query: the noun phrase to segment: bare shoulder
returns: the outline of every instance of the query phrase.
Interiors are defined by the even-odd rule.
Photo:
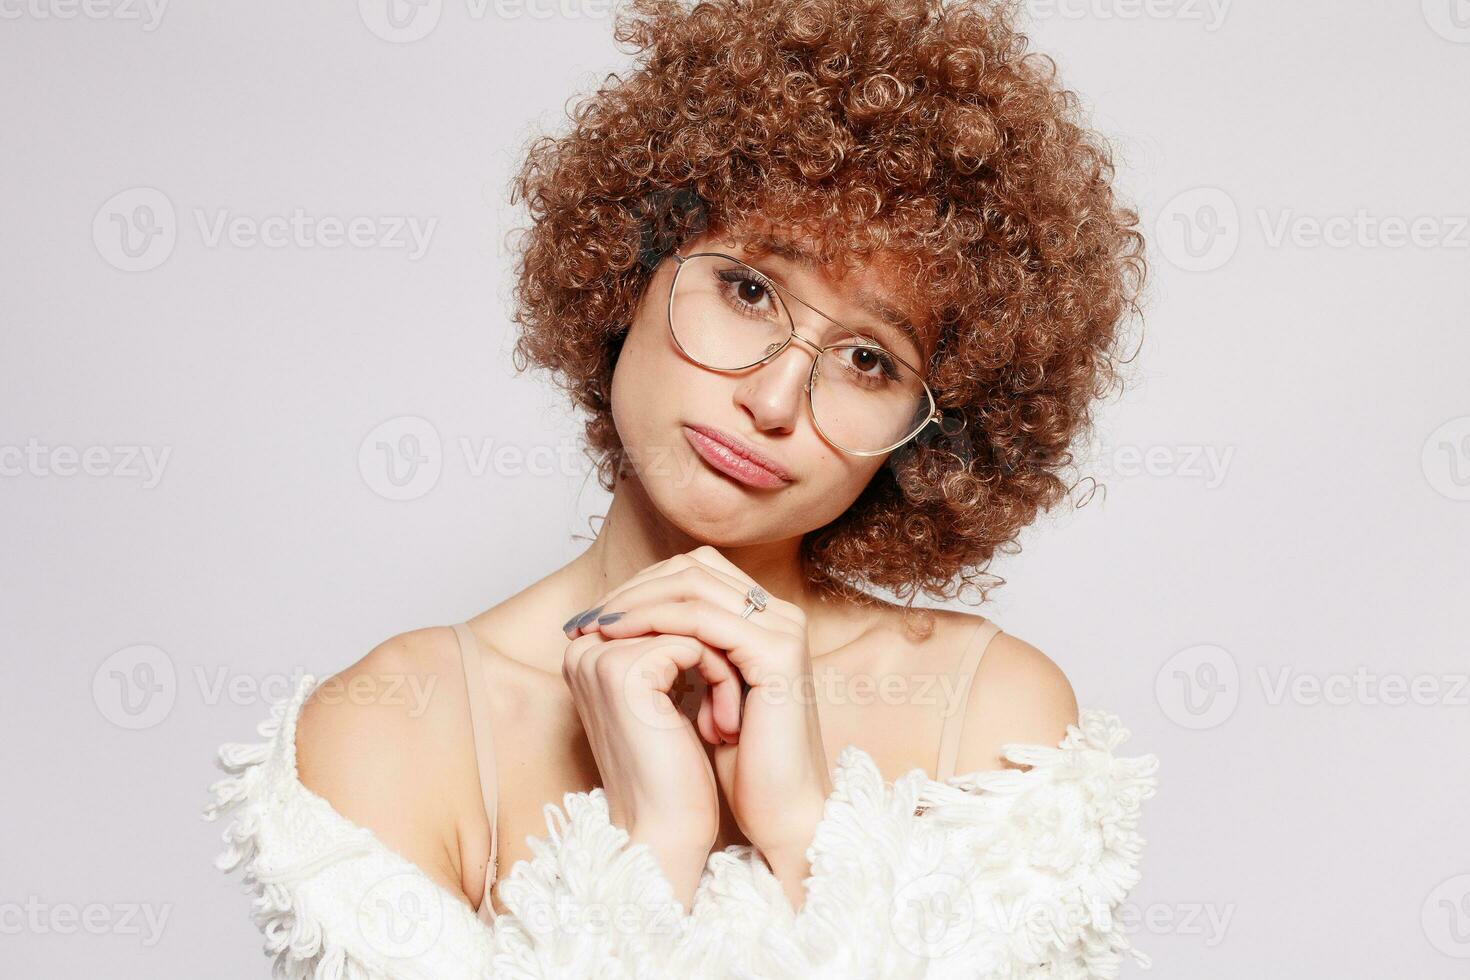
[[[956,766],[958,772],[1014,767],[1000,756],[1001,745],[1012,741],[1055,746],[1066,734],[1067,726],[1078,722],[1078,705],[1073,687],[1061,667],[1047,654],[1025,640],[1003,629],[990,642],[974,675],[967,701]],[[958,619],[950,624],[961,646],[971,637],[981,618],[961,611],[953,613]],[[957,647],[954,655],[963,655]]]
[[[462,663],[453,629],[441,626],[413,630],[385,639],[352,665],[322,683],[303,706],[298,723],[296,748],[300,781],[350,821],[370,829],[382,843],[421,868],[429,876],[456,893],[463,893],[458,835],[466,799],[466,778],[476,773]]]

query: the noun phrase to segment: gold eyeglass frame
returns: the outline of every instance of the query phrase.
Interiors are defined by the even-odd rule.
[[[820,346],[797,334],[787,300],[792,299],[840,327],[844,325],[796,295],[772,276],[733,256],[719,252],[708,251],[682,255],[677,252],[670,253],[678,264],[669,286],[667,317],[670,334],[679,350],[701,367],[727,373],[743,371],[770,360],[788,347],[793,339],[800,341],[816,352],[808,378],[803,386],[813,425],[826,441],[845,453],[858,456],[876,456],[891,452],[915,438],[931,423],[943,423],[943,413],[938,407],[932,390],[920,371],[901,356],[875,343],[855,343],[849,342]],[[707,256],[727,260],[749,270],[762,281],[770,283],[781,301],[789,329],[788,338],[759,358],[743,366],[727,368],[708,365],[685,348],[673,327],[673,301],[679,277],[687,260]],[[921,381],[929,407],[928,413],[907,436],[884,448],[870,451],[851,450],[839,444],[822,429],[812,402],[812,387],[816,380],[821,356],[829,351],[849,348],[876,348],[908,369]]]

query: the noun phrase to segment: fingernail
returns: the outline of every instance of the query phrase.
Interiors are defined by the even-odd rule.
[[[564,633],[572,631],[576,622],[583,615],[583,611],[579,611],[567,620],[563,625],[562,629]]]
[[[626,614],[623,610],[618,612],[610,613],[598,616],[596,621],[600,625],[604,625],[616,622]]]
[[[579,629],[584,627],[595,619],[602,609],[604,605],[599,605],[586,611],[576,620],[574,626]]]

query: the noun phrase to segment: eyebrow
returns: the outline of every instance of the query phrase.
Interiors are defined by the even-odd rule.
[[[892,307],[868,290],[859,289],[854,292],[859,306],[866,312],[888,325],[904,332],[913,343],[922,356],[925,350],[924,343],[908,316]],[[753,240],[751,244],[756,250],[769,253],[810,269],[819,269],[822,265],[811,252],[786,240],[769,237],[761,237]]]

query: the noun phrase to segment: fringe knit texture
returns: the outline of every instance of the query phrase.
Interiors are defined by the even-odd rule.
[[[1028,768],[977,771],[938,782],[916,767],[888,784],[869,755],[852,743],[840,751],[829,796],[809,850],[805,902],[798,915],[756,848],[735,844],[710,856],[687,914],[650,851],[611,823],[603,789],[568,794],[543,808],[548,835],[528,838],[534,855],[511,868],[497,888],[506,911],[487,926],[468,905],[299,782],[295,751],[296,719],[318,680],[308,673],[257,728],[263,742],[221,745],[217,758],[228,776],[212,784],[205,819],[227,818],[217,868],[241,872],[274,977],[291,980],[898,980],[1112,980],[1126,955],[1146,969],[1150,958],[1133,948],[1116,914],[1136,882],[1144,840],[1137,830],[1142,802],[1156,793],[1157,757],[1114,754],[1130,733],[1112,713],[1087,708],[1057,746],[1009,742],[1003,757]]]

